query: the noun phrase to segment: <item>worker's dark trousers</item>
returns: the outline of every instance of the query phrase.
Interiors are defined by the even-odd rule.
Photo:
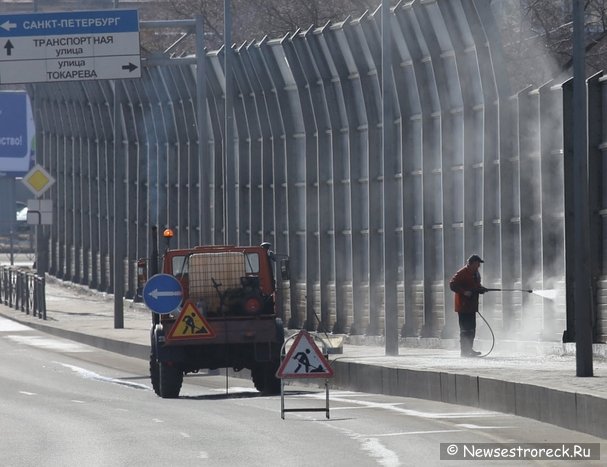
[[[473,344],[475,336],[476,324],[476,312],[460,312],[458,314],[460,330],[460,348],[463,355],[469,354],[473,348]]]

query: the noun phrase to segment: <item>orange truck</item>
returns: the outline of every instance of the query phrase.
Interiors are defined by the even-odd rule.
[[[167,249],[162,257],[160,273],[173,276],[181,285],[182,301],[174,311],[166,313],[152,313],[150,367],[151,380],[155,393],[163,398],[179,397],[184,375],[206,369],[232,368],[236,371],[249,369],[256,389],[265,394],[280,394],[280,380],[274,376],[280,364],[280,354],[284,339],[284,328],[281,313],[277,312],[277,291],[274,268],[281,272],[280,281],[288,279],[288,257],[273,254],[268,243],[257,246],[199,246],[188,249]]]

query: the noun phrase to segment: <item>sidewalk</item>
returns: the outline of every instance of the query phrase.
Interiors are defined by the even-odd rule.
[[[594,377],[586,378],[576,377],[575,346],[567,345],[566,352],[561,344],[546,345],[497,342],[493,351],[488,357],[479,359],[461,358],[458,350],[428,347],[437,344],[436,340],[405,340],[416,347],[400,345],[399,356],[386,356],[384,348],[379,339],[344,336],[343,354],[329,355],[335,374],[330,385],[338,388],[443,401],[524,416],[607,439],[607,360],[604,356],[605,346],[595,346],[600,356],[594,358]],[[148,360],[149,356],[150,311],[142,304],[125,301],[124,312],[124,329],[114,329],[113,296],[50,277],[47,282],[47,320],[42,320],[0,304],[0,315],[48,333],[125,355]],[[490,342],[478,342],[481,350],[490,349]],[[454,342],[447,343],[447,347],[455,347]]]

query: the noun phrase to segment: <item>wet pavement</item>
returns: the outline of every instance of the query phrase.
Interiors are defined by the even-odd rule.
[[[479,407],[529,417],[607,438],[607,362],[604,345],[595,345],[594,377],[576,377],[575,344],[497,341],[492,352],[485,358],[460,358],[457,342],[417,339],[403,339],[397,356],[387,356],[380,338],[332,336],[343,342],[343,353],[328,355],[336,374],[330,384],[339,388],[423,398]],[[149,336],[151,313],[143,304],[124,300],[123,328],[115,329],[113,296],[49,277],[46,286],[47,319],[43,320],[0,304],[0,315],[51,334],[133,357],[145,359],[149,358]],[[487,352],[492,345],[489,340],[479,340],[477,349]]]

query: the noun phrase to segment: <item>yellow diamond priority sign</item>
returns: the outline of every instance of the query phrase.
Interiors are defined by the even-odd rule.
[[[55,180],[41,165],[37,164],[23,177],[23,182],[34,195],[40,196],[50,188],[55,182]]]

